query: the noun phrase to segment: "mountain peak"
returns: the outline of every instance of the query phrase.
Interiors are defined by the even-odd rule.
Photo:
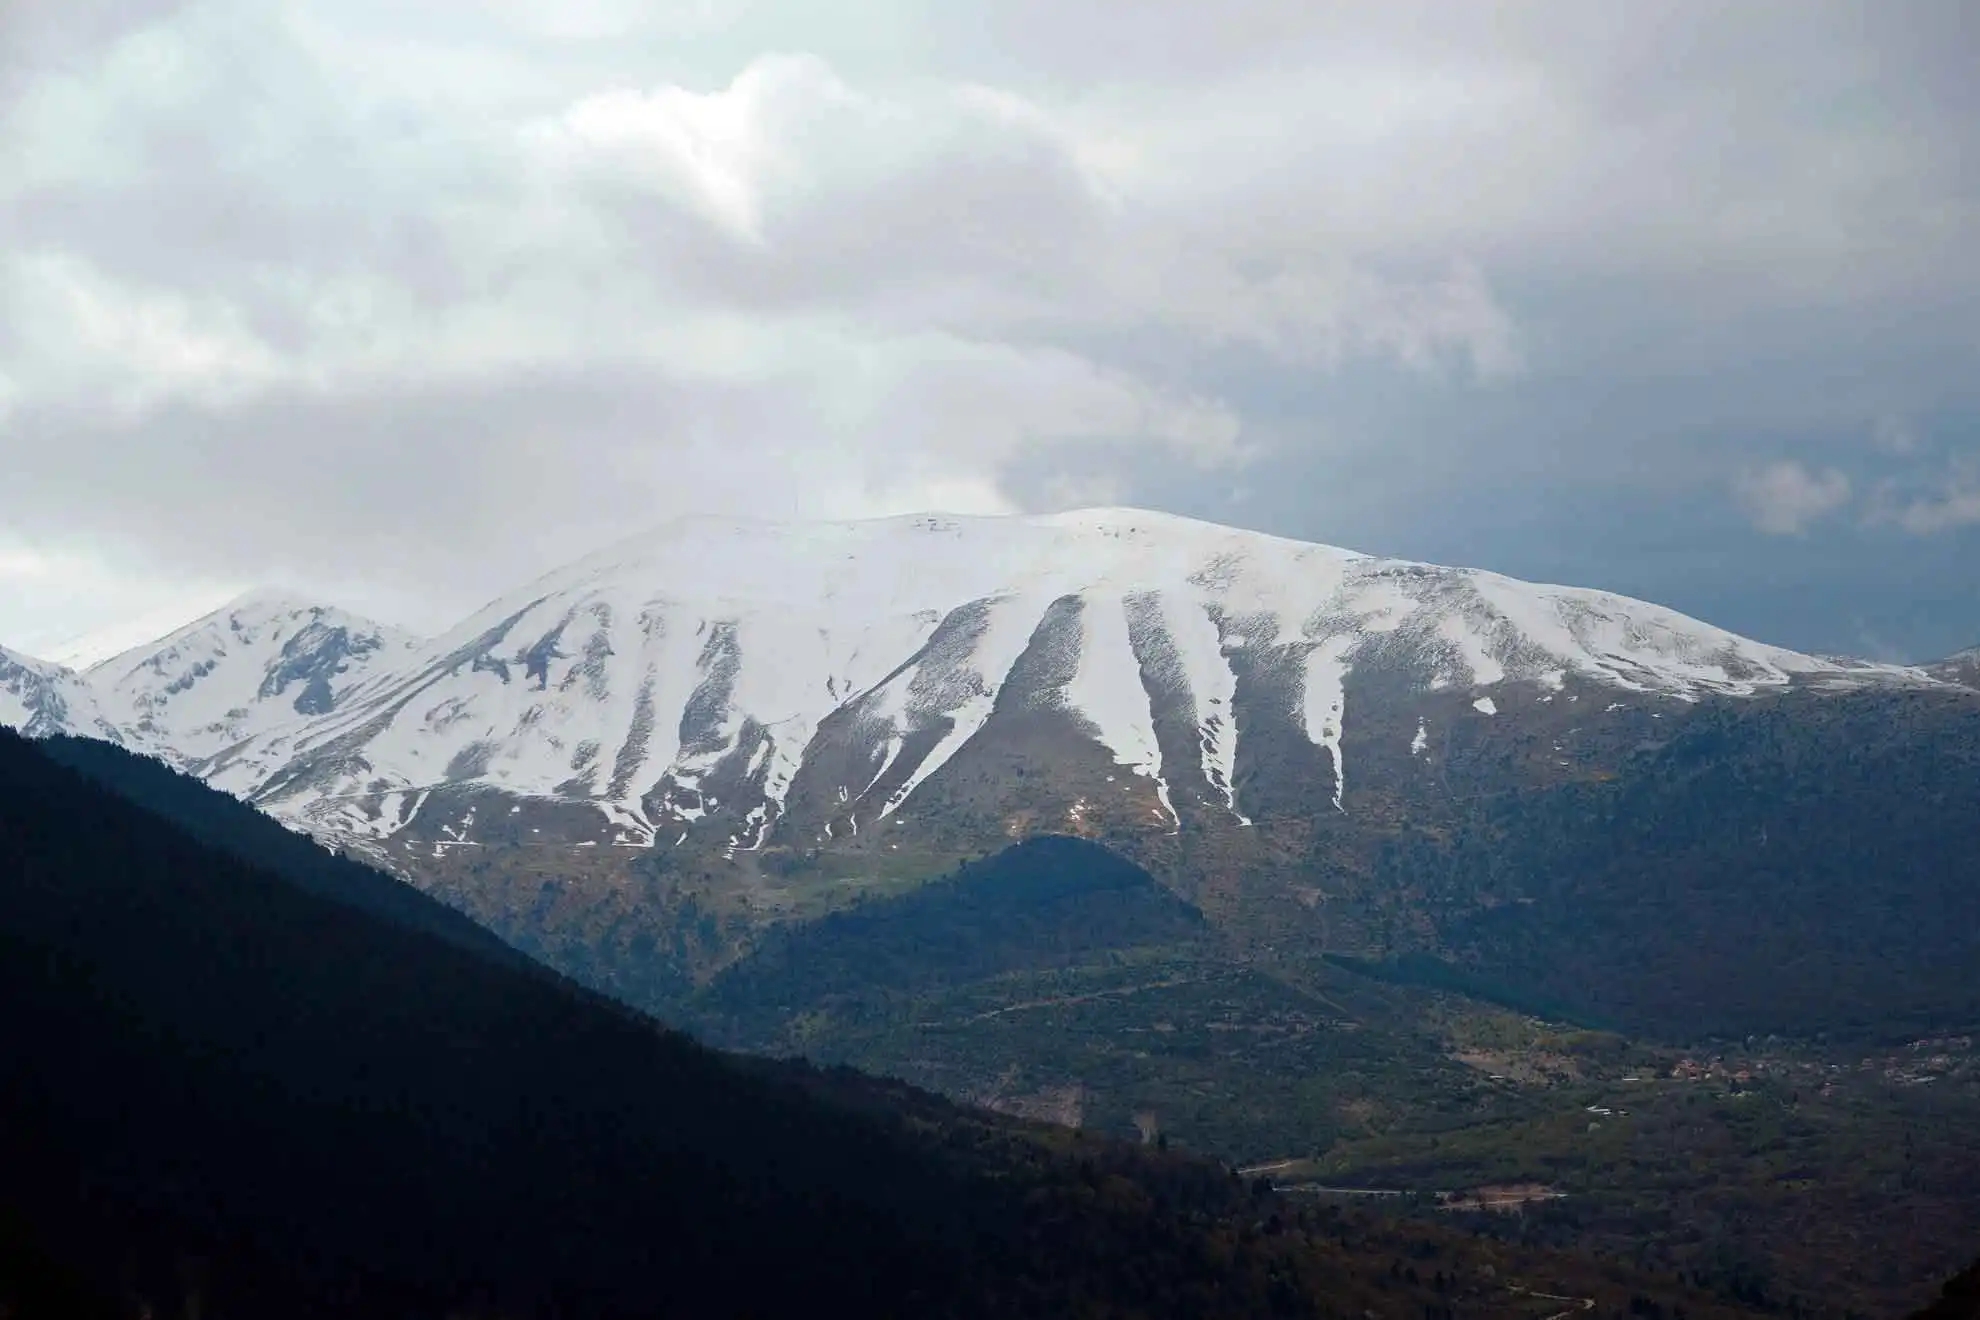
[[[302,593],[275,585],[261,584],[247,588],[223,604],[213,613],[220,614],[259,615],[289,612],[323,610],[335,607],[305,599]]]
[[[817,842],[914,814],[910,802],[982,756],[1078,757],[1097,770],[1107,809],[1138,828],[1178,829],[1194,798],[1227,819],[1249,824],[1240,766],[1268,756],[1322,789],[1329,810],[1351,809],[1348,729],[1394,724],[1404,749],[1448,704],[1506,722],[1569,685],[1662,701],[1744,696],[1806,683],[1929,682],[1919,671],[1824,660],[1751,641],[1662,607],[1603,592],[1360,554],[1142,509],[1106,507],[1006,517],[927,513],[838,523],[686,518],[604,548],[493,602],[400,666],[380,668],[307,733],[243,747],[229,758],[228,783],[336,832],[391,838],[438,788],[603,813],[602,841],[642,844],[706,832],[720,848],[751,849],[777,838]],[[469,831],[471,810],[448,828]]]
[[[90,664],[87,671],[98,676],[117,676],[191,637],[217,629],[235,631],[267,624],[276,620],[333,615],[343,619],[356,619],[331,605],[311,601],[301,594],[269,586],[251,587],[201,615],[169,626]],[[359,619],[361,625],[384,628]]]
[[[30,738],[69,734],[122,742],[120,730],[104,716],[96,696],[82,676],[68,668],[0,647],[0,727],[17,729]]]
[[[257,587],[154,641],[130,649],[90,667],[88,674],[112,717],[184,763],[193,764],[275,725],[324,715],[378,663],[395,661],[418,645],[412,634],[281,590]]]
[[[1663,607],[1596,590],[1530,583],[1483,571],[1386,559],[1139,508],[1106,506],[1030,515],[913,514],[833,523],[686,517],[606,547],[494,601],[432,643],[280,590],[262,588],[89,672],[106,715],[135,738],[329,833],[389,839],[437,789],[568,808],[571,834],[636,845],[704,833],[719,847],[756,849],[774,838],[818,842],[914,815],[911,802],[960,777],[997,794],[1014,759],[1077,760],[1084,766],[1065,805],[1139,829],[1178,830],[1193,811],[1249,826],[1246,793],[1275,791],[1259,765],[1321,791],[1323,810],[1352,810],[1351,764],[1373,729],[1414,763],[1453,709],[1507,725],[1600,693],[1585,719],[1602,719],[1635,701],[1690,702],[1805,686],[1946,682],[1921,670],[1807,656],[1749,640]]]
[[[503,608],[569,590],[661,590],[671,598],[726,601],[758,606],[831,600],[863,618],[876,610],[902,614],[953,607],[958,601],[1048,591],[1056,595],[1091,589],[1160,589],[1209,564],[1261,559],[1300,563],[1303,568],[1368,560],[1357,552],[1287,539],[1148,510],[1108,507],[1048,514],[986,515],[924,513],[841,521],[779,521],[702,517],[678,519],[599,550],[486,607],[464,630],[475,631],[502,616]]]

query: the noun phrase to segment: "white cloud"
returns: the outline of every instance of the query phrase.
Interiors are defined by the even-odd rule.
[[[1950,486],[1939,496],[1912,502],[1904,507],[1897,516],[1898,523],[1913,534],[1931,535],[1980,524],[1980,484]]]
[[[1655,409],[1594,428],[1579,399],[1529,423],[1518,392],[1583,373],[1594,396],[1647,379],[1670,412],[1725,406],[1751,429],[1874,415],[1864,398],[1754,398],[1717,382],[1750,361],[1799,369],[1809,309],[1857,312],[1937,289],[1953,336],[1974,276],[1959,241],[1977,214],[1957,162],[1970,121],[1928,100],[1968,85],[1904,24],[1862,24],[1818,4],[1723,23],[1671,13],[1649,33],[1600,2],[1322,7],[1288,0],[1170,3],[874,0],[858,21],[800,0],[697,0],[660,16],[629,0],[407,7],[366,0],[199,0],[156,6],[31,6],[35,35],[0,54],[0,525],[148,581],[291,573],[340,590],[420,562],[439,610],[605,539],[684,511],[834,516],[931,504],[987,509],[1138,492],[1158,469],[1173,488],[1257,491],[1256,504],[1310,505],[1313,534],[1346,507],[1419,508],[1405,497],[1462,448],[1458,422],[1502,408],[1493,469],[1541,468],[1571,485],[1656,429]],[[1800,530],[1849,501],[1843,476],[1785,464],[1743,478],[1740,499],[1768,529]],[[0,600],[0,642],[50,608]],[[1932,381],[1901,389],[1863,373],[1879,400],[1943,396]],[[1427,396],[1457,422],[1399,424]],[[1846,103],[1873,109],[1810,122],[1806,106]]]
[[[1781,460],[1743,473],[1734,481],[1734,494],[1756,528],[1773,535],[1802,535],[1814,523],[1836,512],[1851,498],[1852,486],[1848,476],[1833,468],[1816,471],[1795,460]]]
[[[291,366],[243,324],[239,309],[225,301],[167,288],[144,289],[121,285],[91,265],[68,254],[43,251],[0,256],[0,308],[14,324],[28,328],[12,364],[11,412],[23,398],[58,399],[67,407],[90,413],[106,409],[129,420],[170,399],[221,408],[289,375]]]
[[[733,235],[761,244],[763,192],[780,181],[770,176],[803,173],[807,132],[836,111],[858,108],[857,98],[824,62],[805,56],[769,56],[750,63],[725,89],[704,94],[671,84],[648,90],[617,88],[588,95],[566,108],[550,124],[530,126],[525,135],[553,168],[561,156],[618,174],[630,182],[651,187],[673,203],[695,211]]]
[[[1916,536],[1934,536],[1980,525],[1980,458],[1957,457],[1930,480],[1902,482],[1894,478],[1879,488],[1870,521],[1895,525]]]
[[[1164,454],[1198,469],[1241,466],[1256,454],[1231,400],[1096,349],[1097,339],[1159,328],[1211,349],[1235,344],[1288,364],[1332,370],[1371,356],[1429,373],[1503,374],[1519,365],[1518,334],[1477,265],[1456,254],[1393,276],[1348,251],[1310,251],[1224,224],[1212,210],[1107,167],[1114,141],[1061,106],[971,78],[916,77],[856,86],[815,54],[756,55],[723,80],[590,84],[548,55],[542,96],[519,95],[486,50],[421,62],[364,29],[210,2],[125,38],[27,97],[16,115],[37,140],[36,168],[0,177],[23,215],[71,213],[86,224],[29,226],[0,268],[9,334],[0,334],[15,456],[7,515],[41,538],[138,531],[179,571],[227,576],[335,560],[350,578],[385,572],[409,554],[514,574],[668,515],[697,509],[826,517],[926,503],[1011,508],[1003,474],[1020,461],[1107,487],[1075,453]],[[90,107],[88,143],[62,135],[62,107]],[[230,61],[245,31],[266,51],[259,74]],[[530,534],[487,540],[526,510]],[[518,409],[515,392],[533,382],[545,405]],[[167,163],[174,143],[192,147],[179,171]]]

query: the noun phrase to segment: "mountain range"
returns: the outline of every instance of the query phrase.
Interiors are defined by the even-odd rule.
[[[687,519],[585,557],[501,597],[430,640],[320,604],[258,592],[80,673],[0,652],[0,720],[36,735],[76,732],[157,755],[339,849],[368,858],[446,898],[529,950],[647,1007],[663,1007],[754,947],[761,933],[1041,833],[1102,839],[1152,870],[1243,945],[1381,958],[1422,951],[1491,963],[1478,922],[1510,905],[1537,921],[1551,874],[1585,841],[1533,857],[1534,829],[1501,820],[1507,803],[1599,798],[1617,784],[1676,783],[1652,769],[1695,730],[1799,740],[1801,762],[1890,754],[1894,728],[1940,741],[1976,720],[1972,654],[1919,668],[1795,653],[1614,593],[1365,555],[1133,509],[1098,509],[1035,518],[919,516],[850,523],[786,524]],[[1519,876],[1494,859],[1529,856]]]
[[[143,752],[249,803],[340,854],[381,866],[555,971],[729,1047],[857,1065],[976,1103],[1116,1134],[1162,1134],[1240,1164],[1330,1150],[1327,1180],[1396,1176],[1415,1188],[1568,1182],[1581,1200],[1537,1218],[1557,1239],[1692,1272],[1727,1297],[1754,1296],[1748,1262],[1809,1288],[1890,1306],[1969,1251],[1968,1152],[1889,1141],[1913,1099],[1792,1101],[1800,1159],[1830,1185],[1888,1179],[1868,1152],[1900,1151],[1910,1200],[1838,1204],[1663,1149],[1584,1160],[1585,1108],[1614,1098],[1545,1079],[1564,1046],[1535,1044],[1539,1066],[1477,1040],[1652,1041],[1568,1070],[1574,1086],[1617,1085],[1728,1040],[1876,1050],[1966,1034],[1980,1015],[1980,681],[1973,652],[1913,667],[1795,653],[1620,595],[1363,555],[1139,511],[1110,509],[1034,518],[919,517],[805,526],[692,519],[591,555],[505,595],[439,636],[424,639],[321,603],[261,591],[81,671],[0,652],[0,717],[85,774]],[[342,886],[344,860],[259,837],[246,859]],[[185,802],[166,778],[119,772],[119,785],[149,807]],[[1630,1100],[1675,1132],[1700,1116],[1676,1093]],[[1728,1151],[1771,1150],[1735,1108],[1721,1107]],[[1847,1272],[1866,1245],[1901,1265],[1877,1282]],[[1803,1249],[1828,1222],[1858,1242],[1854,1253]],[[172,819],[210,841],[204,808]],[[418,918],[457,945],[479,934]]]
[[[713,841],[733,851],[810,844],[913,820],[918,792],[1032,726],[1104,763],[1117,788],[1060,812],[1173,830],[1188,816],[1252,823],[1244,782],[1258,745],[1295,734],[1312,749],[1302,757],[1337,810],[1351,810],[1349,725],[1398,719],[1411,754],[1430,761],[1452,722],[1520,715],[1531,704],[1610,696],[1591,723],[1638,704],[1772,693],[1799,686],[1919,685],[1960,679],[1960,660],[1923,670],[1810,656],[1750,641],[1656,606],[1602,592],[1524,583],[1488,573],[1382,559],[1140,511],[1109,509],[1038,518],[915,517],[863,523],[788,525],[686,520],[578,561],[501,598],[431,641],[329,607],[255,592],[173,633],[74,673],[17,656],[0,660],[9,725],[115,738],[170,759],[326,838],[381,843],[403,834],[457,845],[487,835],[502,804],[556,817],[562,837],[638,846]],[[1403,680],[1414,699],[1348,709],[1348,693],[1378,677]]]

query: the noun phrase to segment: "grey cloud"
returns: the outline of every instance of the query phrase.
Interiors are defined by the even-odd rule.
[[[1848,503],[1852,493],[1849,478],[1834,468],[1816,470],[1794,460],[1780,460],[1762,467],[1746,470],[1734,481],[1734,493],[1759,530],[1776,535],[1802,535],[1815,522],[1832,514]]]
[[[1070,359],[1004,354],[989,360],[968,346],[933,343],[876,390],[845,396],[838,420],[808,415],[807,402],[834,398],[771,380],[720,385],[675,377],[638,360],[522,373],[497,382],[385,383],[371,390],[327,396],[285,385],[219,412],[181,401],[151,411],[136,431],[116,416],[81,420],[71,411],[25,409],[11,421],[7,525],[41,542],[58,543],[78,525],[116,529],[116,539],[143,547],[149,566],[205,579],[251,572],[285,581],[392,582],[414,566],[444,601],[421,620],[428,625],[577,551],[669,518],[708,509],[787,517],[818,516],[820,503],[846,514],[901,511],[932,491],[952,503],[983,502],[943,457],[957,448],[994,453],[1010,425],[1071,444],[1153,434],[1188,449],[1229,444],[1231,422],[1210,403],[1158,399]]]
[[[155,565],[186,576],[225,576],[252,564],[258,576],[291,582],[320,576],[327,561],[345,582],[399,577],[411,566],[451,590],[445,608],[465,608],[616,529],[631,530],[684,510],[652,500],[669,468],[697,460],[703,482],[745,482],[750,474],[708,460],[709,439],[739,429],[759,430],[775,403],[743,390],[727,396],[684,392],[644,373],[601,368],[577,377],[521,377],[468,394],[400,389],[328,401],[286,390],[218,415],[179,405],[150,418],[138,446],[114,428],[76,428],[65,417],[23,418],[16,430],[29,454],[63,446],[69,455],[16,468],[8,505],[12,523],[48,541],[73,524],[78,506],[146,548]],[[113,483],[96,478],[113,464],[123,470]]]
[[[924,500],[992,507],[1131,497],[1377,549],[1660,587],[1649,546],[1548,559],[1536,546],[1626,507],[1782,569],[1788,549],[1833,578],[1843,540],[1896,579],[1969,534],[1962,477],[1979,451],[1980,95],[1961,62],[1963,5],[1588,3],[1354,5],[884,2],[853,26],[804,4],[705,5],[657,27],[643,5],[593,0],[551,23],[539,6],[409,11],[369,0],[298,7],[237,3],[10,7],[0,48],[0,264],[0,458],[0,536],[219,581],[282,566],[342,588],[418,562],[435,599],[466,600],[607,536],[689,508],[836,515]],[[1904,418],[1916,445],[1865,443],[1888,418]],[[1865,616],[1847,627],[1918,639],[1922,627]],[[1755,550],[1758,523],[1807,533]]]
[[[1894,525],[1913,535],[1934,537],[1980,526],[1980,446],[1969,452],[1962,452],[1937,465],[1921,467],[1886,478],[1877,489],[1869,518],[1874,522]]]

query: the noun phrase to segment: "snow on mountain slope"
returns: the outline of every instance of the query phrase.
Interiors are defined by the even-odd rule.
[[[1970,687],[1980,688],[1980,647],[1974,647],[1959,652],[1942,660],[1925,666],[1926,671],[1938,678]]]
[[[68,669],[0,648],[0,725],[15,729],[30,737],[47,737],[66,734],[124,742],[124,736],[114,723],[104,718],[95,694],[83,677]]]
[[[133,738],[187,764],[196,764],[243,740],[281,726],[326,715],[375,668],[388,666],[408,654],[416,642],[410,635],[335,609],[254,591],[163,637],[102,661],[85,672],[108,717],[124,727]]]
[[[1928,682],[1918,671],[1817,658],[1759,644],[1656,606],[1598,591],[1529,584],[1483,572],[1393,561],[1137,510],[1106,509],[1030,518],[913,517],[848,523],[778,525],[690,519],[590,556],[493,603],[441,638],[416,646],[330,612],[251,602],[197,623],[134,664],[126,656],[90,672],[118,698],[109,704],[223,785],[324,833],[386,837],[407,826],[437,789],[594,806],[611,826],[601,839],[636,846],[716,828],[731,848],[759,847],[783,824],[815,840],[899,813],[971,745],[1022,718],[1042,717],[1094,746],[1147,792],[1147,825],[1174,828],[1176,777],[1201,785],[1232,819],[1244,818],[1235,775],[1240,746],[1279,719],[1322,754],[1334,808],[1352,810],[1343,733],[1358,717],[1350,695],[1362,672],[1402,674],[1415,692],[1574,681],[1679,699],[1748,694],[1798,683]],[[1165,757],[1157,724],[1187,721],[1189,752]],[[814,804],[803,823],[785,821],[794,797]],[[474,815],[468,806],[446,836],[465,840]]]

